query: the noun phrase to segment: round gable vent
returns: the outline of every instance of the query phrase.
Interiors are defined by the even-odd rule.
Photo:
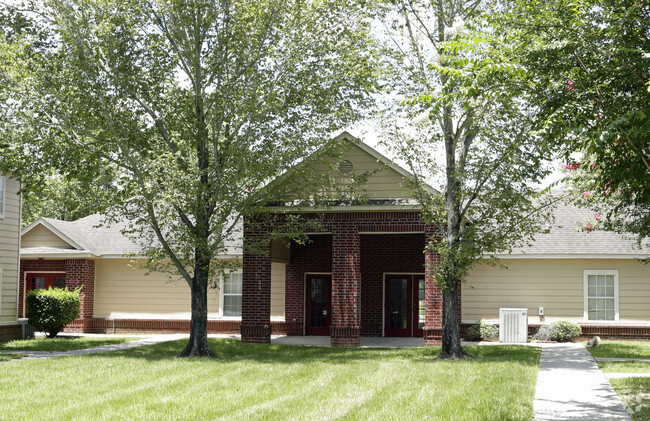
[[[344,160],[339,163],[339,165],[338,169],[340,173],[344,175],[348,175],[352,173],[353,169],[353,165],[351,161],[347,160]]]

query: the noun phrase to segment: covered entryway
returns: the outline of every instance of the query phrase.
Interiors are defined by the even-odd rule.
[[[424,274],[386,274],[385,279],[385,336],[412,337],[422,337],[426,314],[425,297],[425,278]]]

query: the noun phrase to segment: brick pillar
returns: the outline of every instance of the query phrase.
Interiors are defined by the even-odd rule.
[[[360,282],[361,278],[360,267],[360,238],[357,228],[354,224],[342,222],[334,225],[332,231],[332,302],[331,308],[332,312],[330,333],[332,346],[356,347],[360,345]]]
[[[287,334],[291,336],[294,335],[303,335],[303,330],[304,310],[305,306],[304,299],[304,271],[301,266],[290,264],[286,266],[285,285],[285,319],[288,326]]]
[[[424,340],[425,346],[435,346],[441,344],[442,334],[442,292],[433,275],[434,269],[439,262],[439,258],[438,254],[426,249],[425,254],[425,301],[426,311],[424,331]],[[434,234],[433,227],[427,226],[425,232],[425,240],[427,245]]]
[[[82,324],[81,328],[83,332],[89,332],[92,328],[92,320],[94,309],[94,291],[95,261],[86,259],[69,259],[65,261],[66,283],[66,287],[73,289],[81,286],[81,306],[80,317]]]
[[[254,254],[245,251],[243,257],[243,277],[241,333],[242,343],[251,343],[266,344],[270,343],[271,330],[270,313],[271,291],[271,271],[270,244],[267,244],[260,254]],[[245,223],[244,238],[251,240],[261,235],[253,231],[249,225]]]

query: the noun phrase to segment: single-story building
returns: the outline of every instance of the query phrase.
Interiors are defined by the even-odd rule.
[[[20,235],[21,207],[21,199],[19,194],[20,186],[19,181],[9,175],[0,173],[0,341],[14,339],[21,337],[21,327],[18,322],[18,294]]]
[[[423,337],[426,344],[438,343],[441,336],[441,294],[427,268],[438,256],[422,251],[435,230],[421,219],[418,202],[402,188],[407,171],[345,132],[339,138],[348,140],[351,146],[340,160],[335,176],[338,182],[347,183],[354,174],[371,173],[364,188],[368,201],[301,208],[302,214],[323,217],[320,231],[308,233],[311,241],[304,245],[272,243],[266,255],[243,254],[240,239],[233,244],[224,258],[241,259],[243,268],[224,277],[216,290],[209,291],[209,332],[241,333],[244,342],[267,343],[272,333],[330,336],[333,345],[356,346],[361,336],[398,336]],[[537,237],[533,246],[500,256],[507,269],[485,265],[475,267],[462,287],[460,312],[463,328],[481,319],[498,322],[499,308],[527,308],[531,332],[542,323],[569,319],[582,324],[585,335],[598,334],[605,337],[650,337],[650,268],[636,259],[650,255],[650,249],[636,249],[634,241],[612,232],[584,230],[585,223],[594,213],[568,205],[558,208],[555,223]],[[90,331],[189,331],[190,293],[185,281],[171,282],[165,274],[146,274],[135,258],[124,257],[125,253],[137,255],[140,248],[121,234],[119,226],[99,227],[101,217],[94,215],[72,222],[41,218],[24,229],[22,235],[19,311],[23,315],[25,292],[50,285],[83,286],[82,317],[69,328]],[[253,234],[253,225],[244,223],[243,237]],[[324,167],[315,166],[312,171],[332,171]]]

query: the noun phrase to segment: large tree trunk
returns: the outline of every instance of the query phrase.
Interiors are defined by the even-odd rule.
[[[198,281],[196,275],[193,280],[191,291],[191,308],[192,312],[191,317],[190,336],[189,341],[186,347],[177,357],[199,357],[203,356],[210,357],[216,357],[216,355],[209,347],[207,336],[207,282],[203,283]]]
[[[443,290],[442,332],[442,348],[439,359],[461,359],[471,357],[462,347],[460,341],[460,324],[458,310],[458,280],[452,279]]]

